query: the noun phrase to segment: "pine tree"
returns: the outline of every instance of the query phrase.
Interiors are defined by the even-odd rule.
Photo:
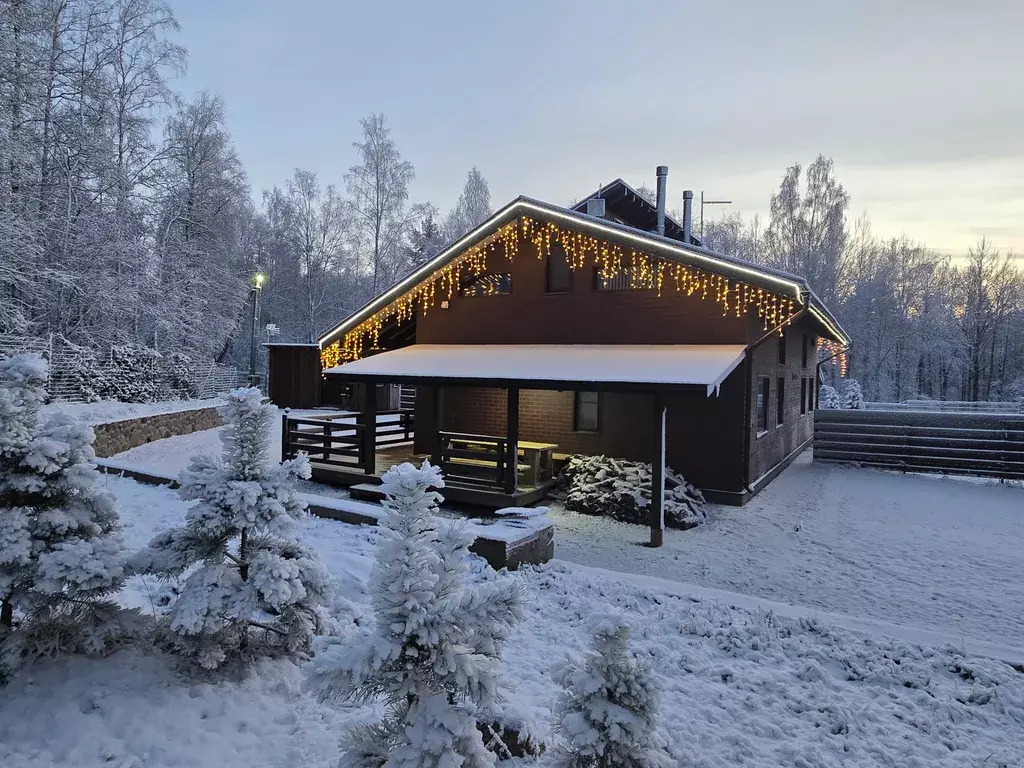
[[[557,728],[566,741],[558,755],[558,763],[566,768],[658,768],[673,764],[665,750],[667,742],[657,727],[660,690],[648,660],[632,657],[628,645],[631,627],[621,616],[609,615],[600,617],[594,622],[592,648],[582,659],[569,657],[566,662],[555,670],[555,679],[564,689],[561,701],[561,713]]]
[[[132,562],[137,571],[171,579],[189,572],[179,595],[170,608],[170,648],[210,670],[230,659],[247,660],[266,655],[301,655],[310,650],[313,636],[329,630],[333,624],[325,607],[332,597],[329,574],[313,551],[289,535],[291,524],[305,515],[306,507],[295,492],[294,479],[310,477],[309,461],[303,456],[276,465],[269,456],[270,430],[275,417],[275,406],[263,402],[258,388],[244,388],[229,392],[222,412],[227,426],[222,437],[223,460],[197,455],[181,476],[179,493],[184,500],[197,502],[188,510],[185,526],[161,533]]]
[[[822,384],[819,389],[818,398],[818,408],[825,410],[834,410],[841,408],[841,400],[838,391],[830,385],[826,384]]]
[[[425,462],[420,470],[408,463],[393,467],[382,477],[387,514],[380,522],[380,541],[371,581],[375,628],[357,639],[329,639],[317,658],[315,676],[324,695],[362,703],[382,700],[388,706],[384,721],[346,734],[344,764],[365,768],[459,765],[468,768],[493,765],[494,755],[487,750],[477,726],[476,713],[498,700],[497,681],[501,647],[516,622],[522,618],[522,595],[516,579],[496,576],[471,587],[464,582],[472,539],[461,525],[451,524],[439,530],[436,506],[443,498],[435,489],[444,487],[440,470]]]
[[[865,409],[865,401],[861,386],[856,379],[849,379],[844,393],[842,405],[843,409]]]
[[[115,502],[111,494],[97,485],[98,473],[92,466],[94,432],[65,414],[55,413],[40,424],[40,407],[46,397],[47,363],[37,355],[18,355],[0,361],[0,631],[0,680],[26,658],[75,651],[103,650],[119,617],[119,609],[105,598],[120,588],[124,578],[124,549]]]

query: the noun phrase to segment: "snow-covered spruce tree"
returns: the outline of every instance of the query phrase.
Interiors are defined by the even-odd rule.
[[[842,407],[845,409],[865,409],[865,401],[861,386],[857,380],[853,379],[849,379],[843,396]]]
[[[222,412],[225,420],[222,460],[196,455],[181,476],[179,493],[183,499],[196,502],[187,512],[185,526],[162,533],[131,560],[136,571],[170,579],[189,572],[178,596],[170,607],[168,634],[171,649],[211,670],[230,659],[246,660],[269,655],[302,655],[310,649],[314,635],[328,631],[333,625],[326,608],[332,596],[329,574],[312,550],[288,535],[293,522],[307,513],[294,487],[294,479],[310,477],[309,463],[303,455],[278,465],[269,456],[270,430],[275,417],[275,407],[263,401],[258,388],[243,388],[228,392]]]
[[[383,701],[388,706],[383,721],[346,734],[343,764],[355,768],[457,766],[476,768],[493,765],[495,757],[486,747],[475,718],[479,710],[495,705],[501,648],[512,628],[522,617],[522,593],[517,579],[499,575],[471,586],[465,583],[471,537],[456,523],[439,529],[436,506],[443,498],[435,489],[444,487],[440,470],[425,462],[420,470],[408,463],[393,467],[382,477],[387,514],[380,522],[380,541],[370,584],[376,625],[358,638],[326,638],[314,663],[314,680],[323,695],[361,703]]]
[[[16,355],[0,361],[0,602],[0,679],[11,673],[23,659],[66,652],[103,650],[115,629],[121,611],[106,598],[123,584],[125,554],[115,502],[111,494],[97,484],[98,474],[92,465],[94,430],[61,413],[52,414],[41,424],[40,407],[46,396],[47,364],[39,355]]]
[[[819,389],[818,398],[818,408],[825,410],[833,410],[840,409],[841,405],[841,400],[838,391],[830,385],[826,384],[822,384]]]
[[[555,681],[564,688],[560,703],[560,715],[555,728],[564,739],[556,754],[556,764],[568,768],[661,768],[674,764],[665,750],[667,743],[657,724],[660,690],[648,660],[634,657],[629,650],[630,625],[621,616],[610,614],[597,617],[592,625],[593,639],[591,649],[583,658],[570,657],[554,671]]]

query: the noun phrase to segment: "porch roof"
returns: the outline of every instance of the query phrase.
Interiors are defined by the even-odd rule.
[[[744,359],[746,347],[741,345],[465,345],[414,344],[400,349],[383,352],[329,369],[324,373],[357,380],[376,379],[395,382],[438,381],[497,386],[516,384],[524,387],[569,389],[583,387],[598,389],[703,386],[709,396]]]

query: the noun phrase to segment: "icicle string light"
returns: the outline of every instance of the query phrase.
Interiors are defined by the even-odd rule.
[[[845,378],[847,374],[848,366],[847,347],[827,338],[819,339],[820,354],[823,360],[829,360],[834,365],[838,365],[839,369],[840,377]]]
[[[593,265],[599,278],[606,284],[628,271],[630,290],[655,290],[659,298],[667,291],[714,300],[722,309],[722,315],[741,317],[749,310],[755,310],[765,330],[788,325],[796,313],[794,300],[744,282],[612,243],[525,216],[504,225],[487,238],[437,270],[400,297],[346,333],[342,339],[321,349],[321,359],[325,369],[356,359],[378,346],[380,333],[386,323],[393,321],[399,324],[412,319],[416,311],[427,314],[439,300],[449,300],[470,277],[481,278],[488,270],[488,257],[494,254],[513,262],[518,255],[521,240],[533,244],[539,259],[547,259],[556,243],[562,247],[569,267],[574,271]]]

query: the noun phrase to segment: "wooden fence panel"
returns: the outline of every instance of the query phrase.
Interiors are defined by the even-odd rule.
[[[847,410],[817,410],[815,414],[814,461],[854,464],[913,472],[973,475],[1006,479],[1024,479],[1024,417],[1006,414]]]

